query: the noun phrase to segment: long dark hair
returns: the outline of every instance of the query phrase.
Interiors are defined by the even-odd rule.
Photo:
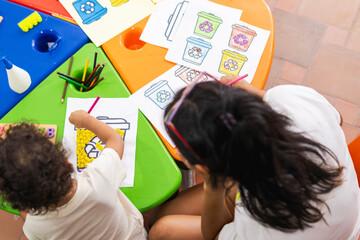
[[[10,126],[6,133],[6,139],[0,139],[0,193],[5,201],[9,202],[12,208],[22,211],[26,210],[34,214],[43,214],[56,209],[57,205],[73,187],[71,175],[73,171],[72,165],[68,163],[65,153],[60,144],[54,144],[32,124],[20,123],[22,124]]]
[[[196,153],[198,157],[183,144],[170,129],[166,130],[184,157],[192,164],[205,164],[210,172],[210,182],[216,187],[224,177],[230,177],[238,183],[242,202],[249,213],[262,224],[284,231],[295,231],[299,229],[303,229],[324,218],[319,206],[327,204],[319,197],[342,183],[341,176],[342,170],[335,155],[326,147],[310,139],[303,134],[297,133],[290,130],[291,120],[287,117],[276,112],[258,96],[241,89],[229,87],[215,82],[207,82],[196,85],[184,101],[173,120],[174,125]],[[167,106],[165,114],[171,107],[179,98],[182,91],[176,94],[172,103]],[[329,158],[333,158],[337,162],[337,166],[328,164]]]

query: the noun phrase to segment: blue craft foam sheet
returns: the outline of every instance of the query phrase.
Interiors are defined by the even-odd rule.
[[[0,24],[0,59],[4,56],[16,66],[23,69],[29,73],[31,78],[31,85],[25,92],[20,94],[15,92],[10,88],[6,71],[4,64],[0,62],[0,95],[2,99],[0,106],[0,119],[29,93],[33,89],[59,66],[90,40],[88,38],[79,26],[73,24],[40,12],[38,12],[43,20],[26,32],[22,31],[17,24],[34,12],[34,10],[4,0],[0,0],[0,15],[4,18]],[[52,51],[49,51],[49,46],[58,39],[58,43]]]

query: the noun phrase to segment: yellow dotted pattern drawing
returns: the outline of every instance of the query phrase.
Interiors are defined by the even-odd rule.
[[[95,135],[95,134],[90,131],[86,129],[77,129],[76,149],[77,161],[77,167],[79,168],[83,168],[87,167],[87,164],[92,162],[95,158],[93,157],[89,157],[89,148],[91,152],[97,151],[101,151],[100,152],[104,149],[104,147],[101,141]],[[123,130],[119,129],[114,129],[123,137],[125,132]],[[95,140],[97,142],[92,142]]]

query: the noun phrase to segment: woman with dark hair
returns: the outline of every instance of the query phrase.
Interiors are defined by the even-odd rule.
[[[151,220],[150,239],[302,239],[358,239],[360,232],[360,203],[359,190],[356,175],[341,127],[341,116],[327,100],[313,89],[300,86],[279,86],[267,91],[258,90],[242,79],[231,87],[215,82],[199,83],[177,93],[173,101],[165,110],[165,128],[178,148],[180,156],[188,168],[194,170],[203,177],[204,183],[183,191],[174,199],[167,202],[154,212]],[[230,82],[235,77],[222,77],[221,82]]]

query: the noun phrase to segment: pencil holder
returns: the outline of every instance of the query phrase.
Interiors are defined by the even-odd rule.
[[[50,52],[56,49],[59,45],[61,41],[61,38],[59,34],[55,31],[51,29],[46,29],[48,30],[43,30],[39,32],[35,38],[35,39],[32,44],[33,44],[33,48],[38,51],[44,53]]]

